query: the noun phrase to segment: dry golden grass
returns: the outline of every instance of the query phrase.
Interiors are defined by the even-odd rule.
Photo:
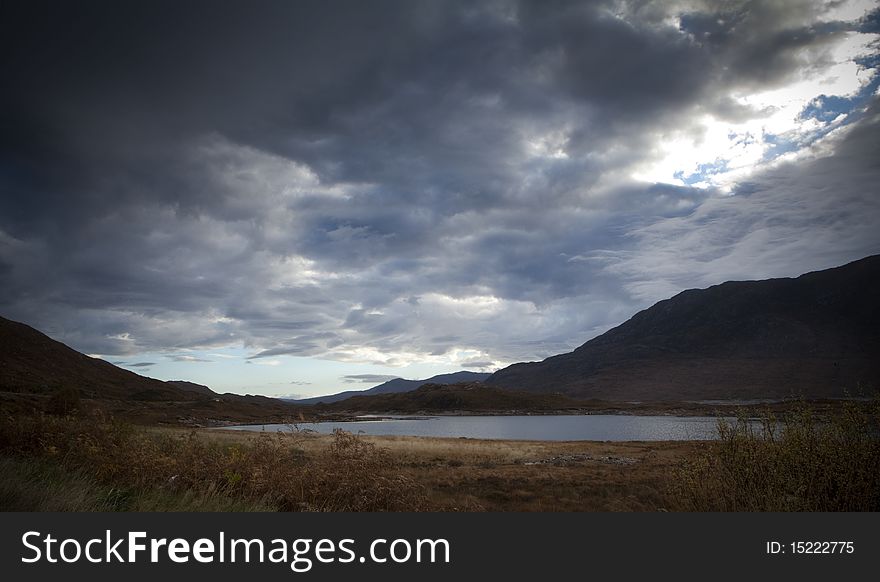
[[[376,510],[515,511],[657,510],[667,506],[668,477],[682,456],[694,451],[694,443],[620,443],[501,441],[407,437],[366,437],[340,432],[333,435],[294,433],[246,433],[233,431],[144,428],[97,417],[33,416],[7,417],[0,425],[0,451],[9,470],[0,490],[0,505],[5,509],[79,508],[90,505],[95,510],[217,510],[258,509],[303,511]],[[40,480],[61,484],[41,489],[54,492],[44,499],[29,498],[24,491],[39,488]],[[81,503],[72,497],[78,491],[92,492]]]
[[[361,436],[362,440],[383,451],[395,461],[400,471],[424,488],[428,510],[463,511],[652,511],[668,508],[673,500],[667,495],[671,487],[670,478],[683,457],[693,455],[703,444],[688,442],[587,442],[513,441],[393,436]],[[320,455],[331,436],[310,434],[302,437],[301,448],[309,456]],[[206,431],[206,437],[223,442],[232,442],[243,437],[239,431]]]
[[[877,436],[877,408],[852,405],[818,421],[807,408],[784,418],[776,432],[759,432],[753,423],[721,424],[719,442],[539,442],[442,438],[357,436],[342,432],[331,435],[308,433],[251,433],[221,430],[138,427],[99,416],[57,417],[37,414],[0,418],[0,508],[31,510],[116,510],[453,511],[859,510],[880,508],[880,453]],[[769,415],[764,426],[778,427]]]
[[[173,497],[194,499],[221,498],[281,510],[342,511],[418,510],[424,507],[423,489],[402,473],[385,452],[353,435],[341,432],[325,443],[321,455],[307,456],[301,448],[298,434],[259,434],[228,442],[203,436],[195,431],[149,431],[110,419],[35,415],[5,418],[0,424],[0,450],[7,459],[49,461],[63,468],[75,481],[85,477],[98,485],[123,489],[130,495],[158,491]],[[16,468],[27,473],[28,467],[19,463]]]

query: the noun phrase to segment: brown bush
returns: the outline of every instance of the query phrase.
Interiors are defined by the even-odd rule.
[[[718,426],[719,440],[709,446],[705,453],[687,461],[678,475],[673,493],[684,510],[709,511],[880,511],[880,440],[877,433],[880,408],[876,399],[873,403],[849,403],[826,419],[818,419],[806,405],[778,419],[769,414],[758,420],[741,417],[733,422],[721,420]]]
[[[5,419],[0,425],[0,451],[17,456],[51,458],[75,470],[87,470],[99,483],[137,489],[160,488],[170,493],[185,495],[207,491],[232,498],[250,500],[288,511],[358,511],[413,510],[425,506],[424,491],[411,480],[402,476],[386,452],[348,433],[337,430],[329,447],[321,454],[308,457],[297,446],[297,437],[291,433],[257,434],[243,444],[227,445],[205,438],[195,431],[185,435],[155,434],[112,419],[63,417],[38,415]]]
[[[80,404],[80,395],[78,389],[68,386],[64,386],[53,392],[46,404],[46,413],[62,416],[72,414],[78,411]]]

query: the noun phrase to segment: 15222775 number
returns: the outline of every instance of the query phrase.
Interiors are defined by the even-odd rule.
[[[833,541],[799,541],[795,542],[790,542],[791,552],[797,554],[851,554],[855,551],[853,542]]]

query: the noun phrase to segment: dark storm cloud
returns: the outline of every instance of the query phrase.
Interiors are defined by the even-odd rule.
[[[700,114],[744,121],[763,113],[730,97],[738,91],[772,89],[828,59],[829,48],[847,32],[874,23],[815,22],[820,3],[420,2],[313,2],[20,3],[5,9],[0,40],[4,90],[0,95],[0,308],[5,316],[25,320],[88,353],[119,354],[243,344],[258,358],[287,354],[390,363],[465,347],[482,353],[472,362],[529,358],[566,349],[629,315],[645,299],[622,266],[637,264],[652,224],[681,224],[718,196],[714,190],[634,182],[633,165],[656,154],[657,136],[670,128],[688,128]],[[854,256],[870,247],[864,239],[837,254]],[[634,261],[609,270],[608,257]]]

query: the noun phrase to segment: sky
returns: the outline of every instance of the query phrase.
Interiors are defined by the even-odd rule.
[[[205,383],[217,391],[303,397],[373,386],[392,377],[421,378],[458,370],[486,371],[571,350],[665,297],[729,280],[795,276],[880,253],[880,11],[875,1],[508,1],[96,2],[4,2],[0,46],[0,316],[23,321],[78,350],[148,376]]]

